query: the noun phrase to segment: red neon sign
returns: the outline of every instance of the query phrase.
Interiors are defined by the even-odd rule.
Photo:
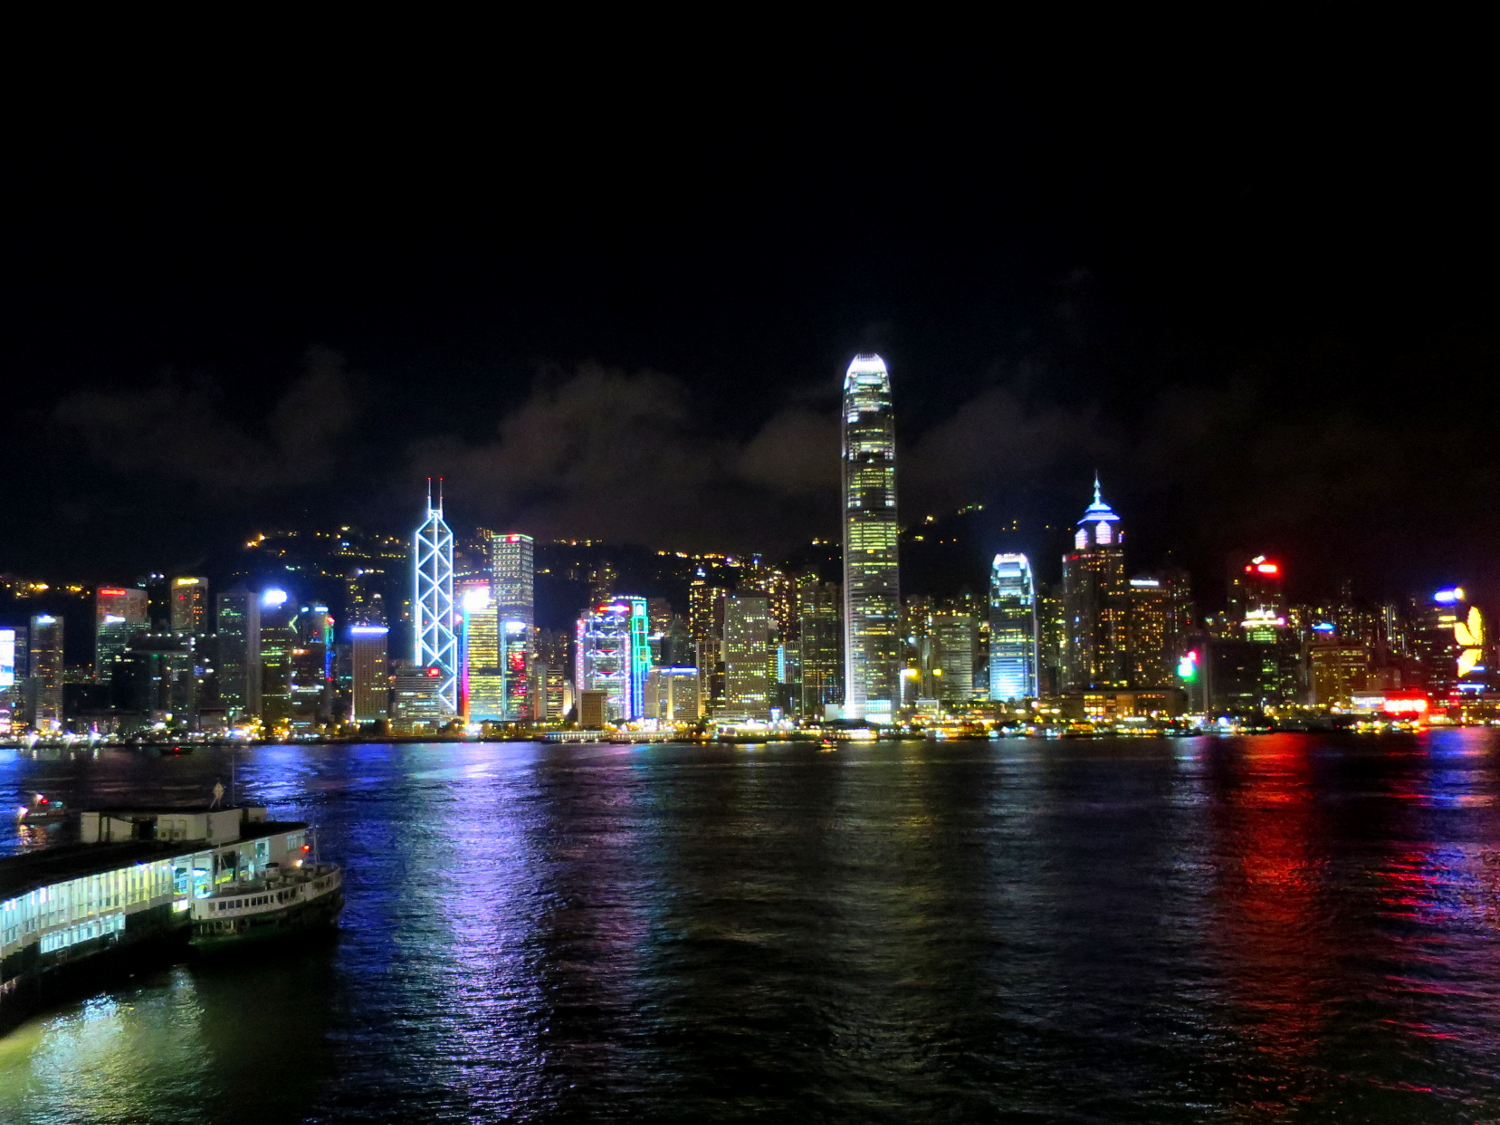
[[[1261,563],[1256,565],[1255,569],[1260,573],[1273,575],[1279,573],[1279,566],[1274,563]]]
[[[1420,697],[1396,698],[1386,697],[1382,710],[1389,714],[1423,714],[1429,709],[1428,699]]]

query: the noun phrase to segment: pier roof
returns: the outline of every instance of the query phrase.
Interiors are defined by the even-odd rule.
[[[227,849],[245,841],[306,828],[306,822],[253,821],[244,823],[238,840],[214,843],[204,840],[138,841],[63,844],[0,858],[0,901],[13,898],[44,886],[143,863],[191,855],[201,851]]]

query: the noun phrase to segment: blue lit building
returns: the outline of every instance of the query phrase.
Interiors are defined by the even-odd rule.
[[[455,610],[453,590],[453,536],[443,517],[441,491],[434,507],[429,485],[426,518],[414,536],[415,596],[413,606],[416,639],[414,661],[417,668],[438,668],[440,673],[437,695],[447,706],[450,714],[458,713],[459,648],[455,630]]]
[[[997,554],[993,560],[990,595],[990,700],[1001,701],[1035,698],[1038,694],[1038,622],[1036,589],[1029,561],[1025,554]]]

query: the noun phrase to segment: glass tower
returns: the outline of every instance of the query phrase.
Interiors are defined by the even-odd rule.
[[[426,518],[415,534],[415,662],[418,667],[437,667],[440,673],[437,694],[454,715],[458,710],[458,685],[459,655],[454,626],[455,616],[453,589],[453,536],[443,517],[441,491],[434,507],[429,485]]]
[[[876,354],[857,355],[850,364],[844,381],[842,439],[845,676],[844,717],[888,722],[899,701],[900,638],[899,627],[898,531],[895,480],[895,438],[889,375],[884,361]]]
[[[242,584],[217,595],[216,652],[220,698],[236,722],[261,713],[262,684],[260,596]]]
[[[96,592],[96,638],[95,679],[108,682],[114,659],[123,653],[132,634],[149,630],[147,590],[140,588],[125,587],[121,588],[101,587]]]
[[[993,559],[990,596],[990,699],[996,701],[1017,700],[1038,697],[1038,622],[1036,589],[1028,558],[1023,554],[999,554]]]

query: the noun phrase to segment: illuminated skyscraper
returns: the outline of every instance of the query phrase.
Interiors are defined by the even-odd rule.
[[[701,568],[689,587],[689,630],[694,642],[700,643],[704,640],[718,635],[722,622],[721,601],[729,592],[727,588],[711,585],[704,576]]]
[[[505,696],[501,662],[500,623],[491,589],[487,584],[465,585],[461,598],[462,608],[460,706],[462,713],[471,722],[500,721],[505,719]]]
[[[1487,669],[1486,652],[1487,644],[1485,624],[1481,612],[1470,604],[1463,588],[1453,587],[1436,592],[1429,600],[1414,602],[1411,648],[1418,661],[1423,685],[1436,695],[1447,695],[1455,691],[1476,690],[1483,685]]]
[[[701,716],[698,670],[694,667],[653,667],[649,673],[646,686],[646,716],[668,724],[697,722]]]
[[[1077,524],[1073,549],[1063,557],[1065,647],[1063,673],[1065,691],[1126,686],[1129,678],[1127,637],[1128,589],[1124,574],[1123,529],[1118,516],[1102,498],[1100,484],[1096,477],[1093,501]]]
[[[842,439],[845,678],[844,713],[847,718],[888,721],[900,699],[900,608],[894,423],[889,376],[884,361],[877,355],[857,355],[850,364],[844,381]]]
[[[40,731],[50,731],[60,727],[63,716],[62,690],[64,667],[64,627],[62,618],[50,615],[40,615],[31,617],[28,692],[31,726]]]
[[[292,715],[292,659],[297,640],[295,625],[296,607],[284,590],[268,589],[261,594],[259,601],[260,714],[264,727],[269,731],[290,722]]]
[[[1289,623],[1283,585],[1283,570],[1280,564],[1259,555],[1242,564],[1230,565],[1227,624],[1230,632],[1209,648],[1207,666],[1210,702],[1228,709],[1243,705],[1222,688],[1240,675],[1233,669],[1260,664],[1259,678],[1255,689],[1261,709],[1292,702],[1305,695],[1298,686],[1301,659],[1300,640]],[[1233,651],[1236,645],[1251,645],[1243,654]]]
[[[260,715],[262,686],[260,597],[242,584],[218,595],[216,633],[217,670],[220,698],[233,722]]]
[[[332,669],[334,621],[326,605],[315,604],[302,607],[294,622],[295,641],[291,654],[291,690],[293,725],[296,730],[309,730],[332,717]]]
[[[534,571],[534,542],[531,536],[520,534],[492,534],[488,541],[488,558],[492,590],[499,618],[503,621],[510,620],[524,621],[528,627],[534,625],[535,584]]]
[[[1287,609],[1280,564],[1259,555],[1242,564],[1237,561],[1229,565],[1228,618],[1231,625],[1238,626],[1250,621],[1266,624],[1285,624]]]
[[[624,722],[645,717],[645,680],[650,668],[649,621],[646,599],[632,597],[619,597],[597,603],[579,621],[575,648],[576,684],[579,692],[602,691],[606,693],[605,717],[611,722]]]
[[[822,720],[829,706],[838,706],[843,698],[842,681],[844,666],[842,657],[841,592],[837,583],[821,583],[817,574],[810,572],[797,579],[798,639],[801,697],[800,715],[805,719]]]
[[[932,673],[930,688],[933,695],[946,703],[966,702],[974,699],[974,673],[977,645],[977,626],[974,615],[963,608],[961,603],[933,610],[927,617],[930,646],[929,666]]]
[[[764,596],[733,595],[725,599],[723,645],[725,669],[725,709],[727,713],[752,719],[766,720],[770,718],[771,696],[771,670],[769,641],[771,624],[768,599]]]
[[[757,593],[765,595],[774,639],[784,639],[796,635],[796,584],[786,573],[771,567],[758,563],[745,571],[737,587],[738,593]]]
[[[206,632],[208,580],[202,577],[178,577],[172,579],[170,585],[170,632],[181,635],[198,636]]]
[[[1368,648],[1360,643],[1331,639],[1324,641],[1315,641],[1307,646],[1310,685],[1309,702],[1316,706],[1348,706],[1354,693],[1366,690],[1371,657]]]
[[[390,680],[387,665],[387,645],[389,629],[384,625],[358,624],[350,627],[352,673],[351,710],[350,719],[356,726],[387,720],[389,712]]]
[[[415,636],[415,665],[420,668],[436,668],[440,670],[437,698],[446,703],[451,713],[457,714],[459,657],[455,626],[455,609],[453,593],[453,535],[444,520],[441,492],[434,507],[429,485],[426,518],[414,536],[415,596],[413,605]]]
[[[993,559],[990,594],[990,675],[989,698],[996,701],[1017,700],[1038,696],[1039,653],[1038,636],[1037,592],[1027,556],[1022,554],[999,554]]]
[[[1130,677],[1132,686],[1139,688],[1168,688],[1178,686],[1178,663],[1189,647],[1186,640],[1191,624],[1191,596],[1187,572],[1176,568],[1164,569],[1130,579],[1128,584],[1129,606],[1128,632],[1131,668]]]
[[[535,623],[534,541],[531,536],[516,533],[490,534],[487,546],[491,585],[499,624],[500,662],[504,696],[503,717],[510,722],[532,718],[530,665],[533,658],[533,630]]]
[[[96,647],[94,671],[96,679],[107,682],[111,673],[110,666],[115,657],[123,653],[132,633],[149,629],[147,590],[137,587],[100,587],[96,593]]]

